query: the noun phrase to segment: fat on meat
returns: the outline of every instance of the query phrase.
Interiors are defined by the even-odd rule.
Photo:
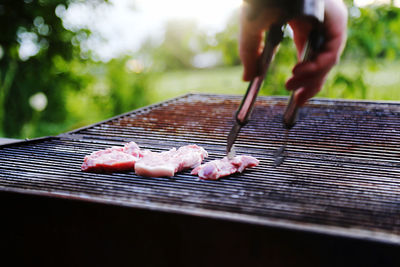
[[[207,180],[216,180],[222,177],[238,172],[240,173],[247,168],[253,167],[258,165],[259,161],[255,158],[251,156],[241,155],[243,156],[236,156],[230,160],[226,157],[208,162],[204,164],[199,166],[192,170],[191,174],[200,176],[199,178]]]
[[[143,156],[141,151],[138,145],[134,142],[129,142],[123,147],[119,147],[115,146],[104,150],[94,152],[87,156],[85,156],[84,161],[81,167],[81,171],[94,172],[108,172],[119,171],[134,170],[134,167],[137,160]]]
[[[203,148],[196,145],[188,145],[181,147],[177,150],[174,148],[168,151],[163,152],[159,153],[148,151],[143,151],[143,157],[138,160],[135,165],[135,170],[136,174],[143,176],[154,177],[171,177],[175,175],[175,173],[182,171],[186,169],[194,168],[200,165],[204,158],[208,156],[208,153]]]

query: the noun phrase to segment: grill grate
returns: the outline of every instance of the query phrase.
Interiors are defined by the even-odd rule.
[[[240,101],[240,97],[211,95],[188,95],[134,111],[101,123],[58,136],[7,145],[0,147],[0,189],[5,190],[82,199],[93,201],[236,220],[275,226],[279,226],[396,243],[400,243],[400,104],[321,100],[313,100],[301,110],[299,123],[290,131],[286,160],[278,167],[274,167],[273,153],[283,144],[284,132],[281,121],[286,99],[260,97],[248,125],[242,129],[236,144],[237,154],[249,154],[260,159],[260,165],[241,174],[217,181],[199,181],[187,171],[170,178],[148,178],[140,177],[131,172],[108,174],[82,173],[80,167],[84,156],[94,151],[133,140],[143,148],[159,151],[192,143],[202,146],[210,153],[208,160],[224,157],[227,134],[233,122],[232,117]]]

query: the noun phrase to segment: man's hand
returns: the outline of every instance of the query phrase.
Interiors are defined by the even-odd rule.
[[[343,50],[346,39],[347,13],[346,7],[342,0],[325,0],[325,16],[323,26],[325,37],[325,41],[321,50],[312,61],[302,62],[298,63],[293,69],[293,75],[287,82],[285,87],[289,90],[296,90],[295,100],[298,105],[302,105],[310,98],[317,94],[321,89],[331,68],[336,64]],[[262,50],[262,36],[264,31],[269,29],[270,26],[280,20],[281,14],[276,10],[264,10],[253,20],[248,20],[247,15],[248,7],[245,3],[242,8],[241,23],[241,29],[239,41],[239,47],[240,57],[244,66],[243,80],[247,81],[251,80],[256,74],[257,70],[257,62]],[[311,25],[306,21],[299,19],[294,19],[288,22],[294,33],[294,41],[298,51],[299,59],[311,29]]]

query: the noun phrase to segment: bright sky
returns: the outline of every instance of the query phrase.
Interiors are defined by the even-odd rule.
[[[354,0],[355,5],[360,7],[369,5],[374,4],[390,4],[391,0]],[[394,5],[396,6],[400,6],[400,0],[394,0]]]
[[[195,20],[204,29],[210,32],[214,32],[222,30],[227,20],[234,10],[238,8],[243,0],[204,0],[200,1],[178,0],[111,0],[109,5],[105,4],[92,6],[86,2],[72,3],[63,16],[66,28],[75,29],[81,27],[89,27],[90,30],[98,33],[105,38],[108,42],[102,42],[92,39],[87,44],[88,48],[94,49],[99,55],[101,59],[106,60],[122,52],[131,51],[138,49],[142,41],[149,35],[156,36],[161,34],[165,22],[171,19],[180,19],[185,18]]]
[[[144,39],[150,35],[157,37],[161,37],[163,26],[165,22],[171,19],[187,18],[195,20],[204,29],[211,33],[222,30],[227,20],[234,10],[238,8],[243,0],[204,0],[200,1],[186,0],[109,0],[109,4],[93,5],[89,2],[81,1],[71,4],[67,11],[63,13],[64,23],[67,28],[74,29],[82,27],[87,27],[93,32],[103,37],[107,41],[103,41],[92,38],[82,47],[84,48],[94,50],[102,60],[107,60],[122,53],[137,50]],[[385,4],[390,3],[390,0],[355,0],[355,4],[360,7],[371,4]],[[400,6],[400,0],[395,0],[395,5]]]

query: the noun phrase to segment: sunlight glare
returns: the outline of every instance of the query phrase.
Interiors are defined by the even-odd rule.
[[[167,1],[163,0],[110,0],[108,3],[98,4],[83,1],[72,2],[67,9],[63,6],[58,6],[56,10],[57,15],[63,19],[64,26],[69,30],[76,31],[82,28],[88,28],[93,34],[89,39],[80,44],[84,51],[90,49],[102,60],[106,61],[123,53],[137,51],[143,41],[150,36],[154,38],[160,38],[165,25],[168,21],[177,19],[194,20],[200,28],[210,35],[217,32],[224,30],[226,23],[234,11],[238,9],[243,0],[205,0],[201,1],[171,0]]]
[[[364,7],[370,5],[387,5],[391,3],[391,0],[354,0],[354,5],[358,7]],[[400,6],[400,0],[394,0],[394,5],[398,7]]]
[[[201,25],[219,30],[215,28],[220,26],[227,18],[226,16],[227,12],[238,8],[241,4],[243,0],[217,0],[219,1],[211,0],[196,1],[178,0],[171,0],[167,1],[161,0],[137,0],[137,6],[139,10],[151,10],[153,17],[159,17],[169,19],[178,19],[182,18],[187,19],[193,19]]]

